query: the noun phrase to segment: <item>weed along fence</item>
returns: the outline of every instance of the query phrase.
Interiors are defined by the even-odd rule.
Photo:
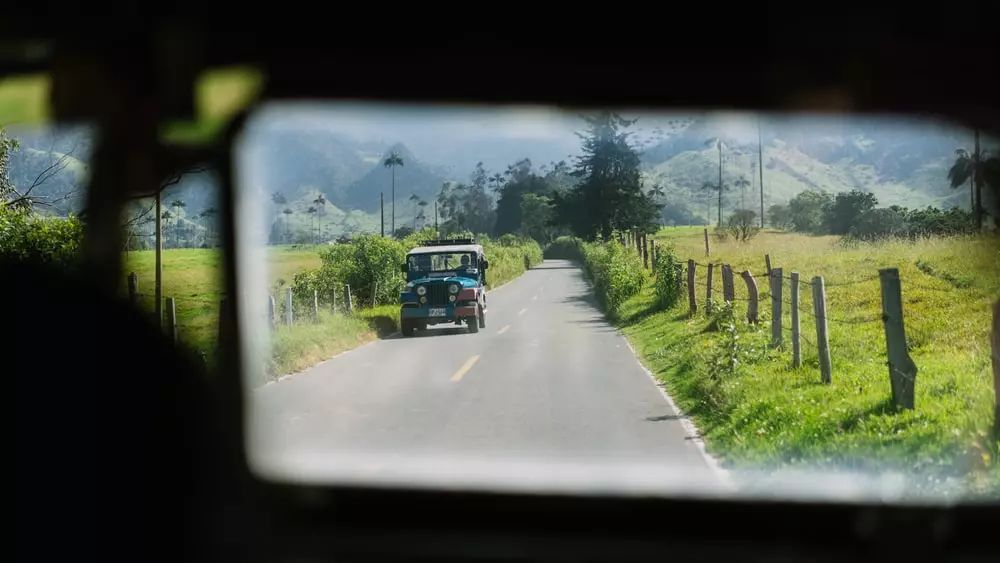
[[[819,378],[824,383],[831,383],[836,376],[836,359],[831,342],[837,335],[830,327],[880,326],[893,402],[897,407],[914,409],[914,393],[919,369],[909,355],[906,325],[908,321],[903,308],[904,281],[896,268],[881,269],[871,275],[849,280],[828,281],[822,276],[813,276],[807,279],[796,271],[788,272],[782,267],[771,267],[771,256],[764,255],[765,270],[758,278],[748,269],[739,273],[741,284],[735,282],[735,273],[729,264],[718,262],[701,263],[689,258],[686,264],[686,276],[677,276],[685,283],[689,314],[695,316],[702,302],[706,314],[711,315],[721,307],[715,300],[721,288],[723,302],[745,311],[746,323],[769,328],[771,349],[788,353],[791,366],[798,369],[803,363],[803,343],[815,351]],[[828,291],[839,291],[854,286],[869,294],[863,301],[870,307],[841,311],[830,308],[828,301]],[[944,289],[919,286],[920,290],[949,291]]]
[[[292,287],[285,287],[280,302],[272,295],[268,295],[268,315],[269,325],[273,328],[280,325],[291,326],[305,322],[315,322],[320,318],[321,302],[319,290],[306,291],[304,295],[297,295]],[[349,284],[336,284],[342,287],[342,295],[338,298],[339,291],[330,292],[329,299],[323,301],[329,305],[329,310],[335,314],[353,315],[356,304],[355,296]],[[376,306],[375,299],[375,291],[373,291],[372,307]]]
[[[321,310],[327,310],[335,314],[352,315],[362,304],[358,303],[356,294],[348,284],[338,284],[342,288],[321,299],[318,291],[297,292],[291,287],[286,287],[277,295],[267,295],[268,320],[271,328],[318,322]],[[206,332],[218,331],[222,327],[221,316],[227,311],[225,298],[217,298],[198,296],[164,296],[161,308],[161,327],[172,342],[205,340]],[[128,275],[128,300],[135,306],[142,304],[150,310],[155,311],[155,294],[140,291],[140,280],[135,272]],[[216,332],[207,347],[214,348],[221,336]],[[375,306],[373,289],[373,300],[365,305]],[[202,349],[203,356],[207,350]]]
[[[941,317],[949,314],[955,289],[947,284],[937,287],[921,275],[907,282],[896,268],[873,269],[870,273],[849,279],[833,279],[789,269],[769,254],[763,254],[760,263],[762,270],[758,275],[748,269],[737,272],[726,262],[688,260],[675,264],[674,274],[680,303],[686,303],[689,317],[701,314],[711,318],[727,309],[762,331],[761,340],[766,338],[769,358],[786,356],[790,368],[814,367],[819,382],[829,384],[836,381],[838,356],[851,365],[861,356],[884,361],[893,406],[913,410],[920,369],[910,352],[924,343],[942,337],[935,327]],[[618,242],[635,251],[645,269],[662,274],[654,265],[660,262],[658,248],[639,230],[622,234]],[[1000,338],[997,334],[999,321],[995,317],[991,344],[995,395],[995,421],[1000,419]],[[905,308],[907,302],[922,305]],[[706,238],[705,253],[710,251]],[[948,338],[961,337],[949,333]]]

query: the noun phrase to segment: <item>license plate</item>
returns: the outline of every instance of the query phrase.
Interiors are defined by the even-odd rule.
[[[446,308],[429,308],[429,317],[442,317],[446,316]]]

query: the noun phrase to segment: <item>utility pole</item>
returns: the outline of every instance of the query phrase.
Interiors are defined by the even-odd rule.
[[[762,153],[761,130],[760,118],[758,117],[757,123],[758,133],[758,153],[759,161],[758,165],[760,185],[760,226],[763,230],[765,221],[764,208],[764,193],[763,174]]]
[[[434,218],[435,232],[435,236],[438,237],[440,236],[438,222],[438,204],[435,200],[434,207]]]
[[[721,139],[716,141],[719,155],[719,171],[718,194],[718,221],[717,226],[721,227],[722,215],[722,194],[723,190],[722,175],[722,160]]]
[[[384,229],[384,192],[380,192],[380,214],[381,236],[383,237],[385,236]]]
[[[161,192],[158,188],[155,198],[155,276],[154,292],[155,304],[154,312],[157,322],[158,327],[162,326],[162,266],[161,255],[162,249],[161,200]]]

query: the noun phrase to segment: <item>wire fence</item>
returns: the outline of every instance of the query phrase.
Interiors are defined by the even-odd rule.
[[[772,345],[785,345],[790,338],[793,350],[802,350],[804,345],[816,353],[823,381],[829,383],[831,367],[830,358],[831,340],[851,337],[843,329],[867,326],[866,335],[873,329],[883,335],[893,386],[894,399],[899,405],[912,407],[912,384],[916,370],[908,356],[908,344],[903,327],[903,284],[897,269],[881,269],[876,274],[849,279],[827,281],[821,276],[811,277],[786,274],[783,268],[771,267],[770,256],[765,256],[769,270],[755,277],[748,269],[738,275],[744,283],[736,283],[732,267],[722,262],[689,262],[696,270],[694,287],[686,287],[689,301],[700,303],[710,295],[714,305],[724,301],[746,304],[747,320],[752,323],[771,326]],[[922,279],[905,283],[906,291],[945,295],[957,288]],[[916,325],[919,339],[927,336],[918,325],[931,316],[907,313],[907,320]],[[707,270],[710,265],[714,269],[710,287],[705,273],[697,272],[698,266]],[[797,314],[798,328],[791,326],[792,311]],[[842,293],[838,288],[862,287],[862,289]],[[715,314],[719,308],[706,306],[707,314]],[[828,288],[836,297],[831,303],[828,299]],[[790,294],[785,283],[797,285]],[[846,348],[856,354],[857,347],[849,344]],[[871,339],[866,336],[864,345],[870,346]],[[910,397],[897,397],[897,392]],[[922,295],[914,299],[930,299]],[[802,360],[800,355],[793,363]]]

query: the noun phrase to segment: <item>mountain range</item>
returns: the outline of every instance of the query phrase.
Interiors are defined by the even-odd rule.
[[[740,207],[756,209],[760,206],[760,160],[763,164],[764,206],[785,202],[804,189],[838,192],[858,189],[875,194],[881,205],[968,207],[968,189],[951,189],[946,176],[956,148],[971,148],[972,133],[943,123],[886,118],[854,118],[769,116],[759,121],[762,155],[758,156],[758,121],[745,115],[698,115],[666,134],[657,126],[651,136],[640,117],[636,139],[644,135],[641,159],[645,185],[662,185],[666,201],[684,203],[697,214],[714,220],[719,172],[719,145],[721,140],[725,213]],[[379,231],[379,193],[384,195],[387,228],[390,221],[392,176],[395,171],[397,227],[413,223],[421,200],[431,203],[425,211],[428,215],[444,182],[466,181],[480,160],[492,174],[521,158],[528,157],[537,165],[563,159],[572,162],[571,155],[578,151],[579,141],[569,125],[548,137],[517,138],[509,133],[493,137],[483,125],[466,133],[454,125],[436,137],[432,119],[423,128],[411,127],[401,139],[391,140],[392,128],[383,124],[377,139],[363,139],[331,127],[301,126],[301,122],[273,122],[254,130],[255,156],[265,161],[257,180],[267,194],[281,193],[287,203],[270,205],[272,230],[283,228],[289,233],[321,228],[323,237],[349,232]],[[92,133],[84,128],[48,133],[11,132],[22,144],[11,160],[12,178],[18,186],[29,185],[37,175],[61,158],[68,164],[36,192],[51,198],[77,190],[85,183]],[[209,188],[214,181],[207,175],[195,175],[170,188],[164,198],[184,200],[188,218],[215,204]],[[53,207],[51,212],[62,214],[78,210],[83,201],[78,194]],[[381,164],[392,151],[400,155],[404,164],[391,170]],[[326,201],[314,215],[307,212],[321,193]],[[734,188],[740,175],[750,183],[742,190]],[[984,148],[996,147],[996,140],[985,140]]]

